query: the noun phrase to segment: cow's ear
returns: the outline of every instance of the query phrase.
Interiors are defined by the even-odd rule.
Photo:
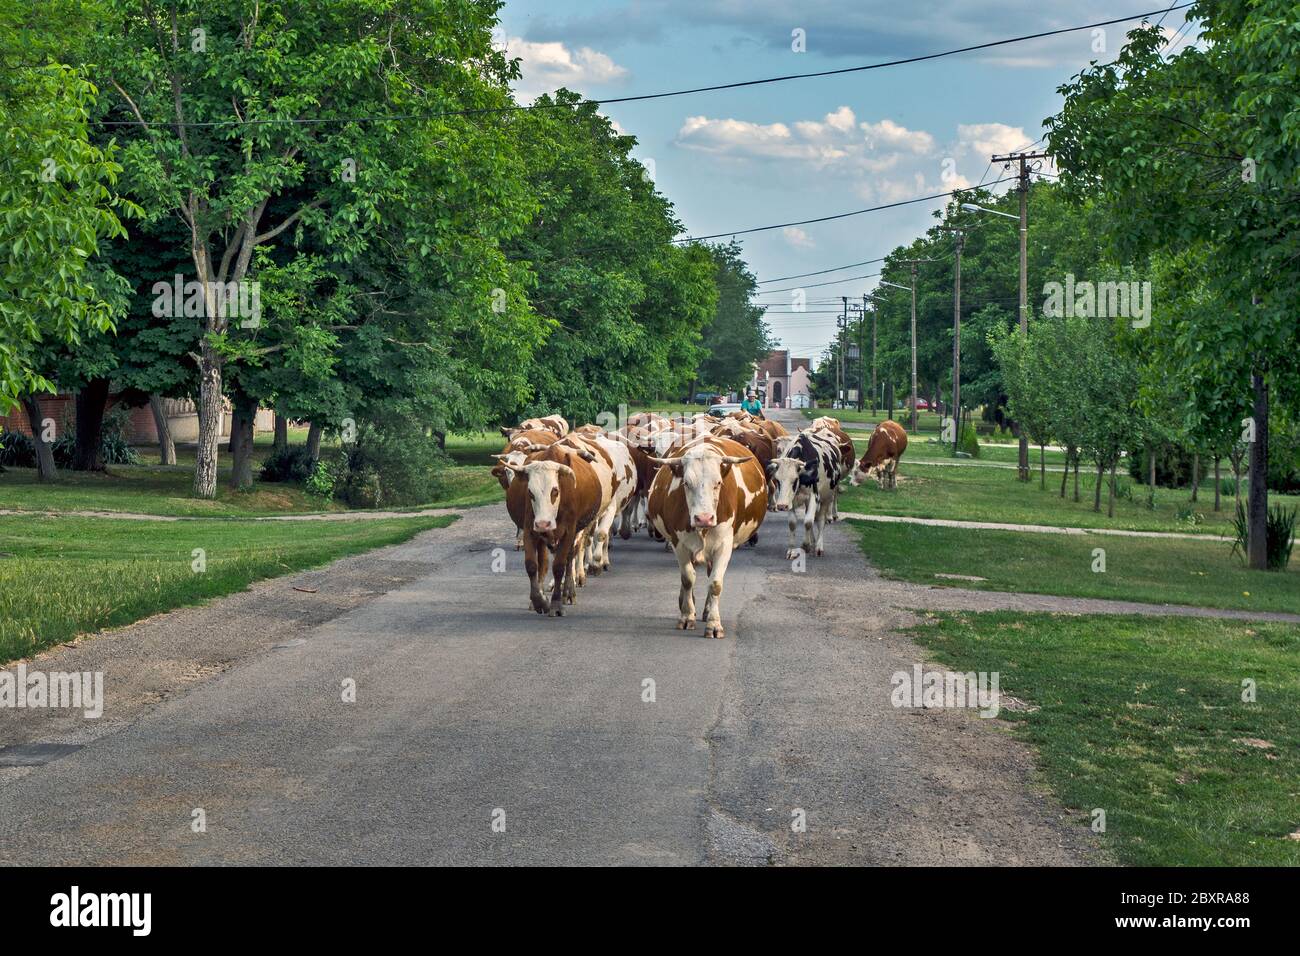
[[[501,426],[500,431],[503,436],[508,438],[512,436],[511,435],[513,430],[509,427],[505,426]]]
[[[580,458],[587,462],[594,462],[596,459],[596,455],[588,449],[579,449],[576,453]]]
[[[777,466],[777,462],[774,460],[768,463],[765,470],[768,477],[771,478],[775,476]]]

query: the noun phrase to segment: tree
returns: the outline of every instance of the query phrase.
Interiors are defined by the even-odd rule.
[[[1130,258],[1199,248],[1202,280],[1216,307],[1189,311],[1166,357],[1196,397],[1191,432],[1200,432],[1215,409],[1236,406],[1244,389],[1251,395],[1249,554],[1251,568],[1266,570],[1268,425],[1270,402],[1294,403],[1300,390],[1300,328],[1294,319],[1300,302],[1300,131],[1294,122],[1295,64],[1300,58],[1300,38],[1294,30],[1294,5],[1288,0],[1197,0],[1188,15],[1201,23],[1204,42],[1166,60],[1161,53],[1163,38],[1154,27],[1134,30],[1116,62],[1089,67],[1061,89],[1066,99],[1063,110],[1048,121],[1050,147],[1062,171],[1062,185],[1074,195],[1095,197],[1106,209],[1105,229],[1121,254]]]
[[[90,143],[89,126],[97,89],[78,69],[48,60],[50,51],[32,44],[33,26],[14,9],[0,15],[0,127],[0,247],[7,251],[0,263],[0,408],[8,412],[23,396],[53,391],[53,383],[38,370],[44,344],[78,345],[89,333],[112,328],[112,306],[100,296],[103,280],[91,262],[102,240],[125,234],[120,217],[134,216],[141,210],[115,192],[120,166],[113,146],[101,148]]]
[[[700,385],[724,393],[742,387],[751,377],[754,363],[763,360],[776,345],[764,317],[765,309],[753,301],[757,293],[757,281],[744,261],[740,244],[734,240],[706,247],[715,264],[715,282],[719,293],[716,310],[704,330],[702,346],[706,354],[695,375]]]
[[[452,242],[460,208],[498,187],[497,179],[470,181],[451,172],[463,141],[477,136],[477,127],[445,113],[509,105],[506,83],[516,72],[490,42],[497,4],[462,0],[358,0],[342,6],[307,0],[238,0],[217,8],[191,0],[104,0],[109,20],[92,55],[110,97],[108,117],[130,137],[123,154],[132,187],[155,216],[176,215],[184,224],[198,292],[185,298],[185,312],[196,321],[200,432],[194,482],[196,496],[215,495],[218,434],[226,362],[241,353],[238,340],[257,337],[261,316],[250,314],[258,267],[273,262],[290,269],[303,237],[310,234],[331,264],[355,263],[381,235],[385,209],[420,209],[402,238],[409,250],[452,272],[459,250]],[[451,187],[441,194],[426,191],[432,181]],[[429,120],[382,119],[425,114]],[[452,144],[441,154],[434,144]]]

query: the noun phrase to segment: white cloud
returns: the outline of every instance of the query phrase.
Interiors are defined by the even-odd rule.
[[[733,118],[688,117],[678,132],[676,142],[679,147],[737,160],[793,161],[808,164],[819,170],[836,169],[852,174],[865,172],[879,173],[895,167],[902,158],[927,154],[934,149],[934,138],[927,132],[910,130],[887,119],[874,123],[859,123],[851,108],[842,106],[818,120],[799,120],[790,125],[783,123],[760,124]]]
[[[1034,142],[1035,137],[1027,134],[1023,128],[994,122],[977,124],[959,124],[958,129],[959,148],[986,159],[995,154],[1006,154],[1018,149],[1022,149]]]
[[[539,95],[563,87],[583,92],[589,86],[623,82],[628,77],[628,70],[614,62],[609,56],[587,46],[571,49],[561,42],[533,42],[517,37],[507,37],[502,44],[508,56],[520,58],[522,76],[516,87],[516,91],[522,101],[530,102]]]
[[[797,227],[790,226],[783,229],[783,233],[784,237],[789,244],[797,248],[815,248],[815,243],[809,235],[803,230]]]

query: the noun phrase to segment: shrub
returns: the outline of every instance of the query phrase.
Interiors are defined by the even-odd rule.
[[[1293,538],[1298,508],[1288,510],[1279,504],[1269,508],[1266,525],[1266,567],[1272,571],[1285,571],[1289,563],[1293,544]],[[1249,524],[1246,508],[1239,504],[1234,518],[1234,540],[1231,554],[1240,556],[1244,564],[1249,551]]]
[[[282,482],[305,483],[314,476],[317,463],[313,460],[309,450],[305,445],[291,445],[281,449],[274,449],[261,466],[261,479],[270,482]]]
[[[980,449],[977,432],[973,425],[968,424],[964,426],[961,434],[959,444],[959,451],[963,452],[974,458],[980,457]]]
[[[34,442],[31,437],[22,432],[7,431],[0,431],[0,467],[7,466],[29,468],[35,468],[37,464]]]
[[[1226,497],[1234,497],[1237,492],[1237,482],[1235,478],[1231,477],[1221,477],[1219,484],[1220,495]]]
[[[310,494],[321,497],[330,497],[334,494],[335,486],[335,478],[329,466],[323,461],[317,461],[311,474],[305,482],[305,490]]]
[[[139,457],[127,439],[130,415],[130,409],[123,405],[115,405],[104,415],[102,423],[99,455],[103,465],[126,464],[139,464]],[[51,446],[56,466],[62,468],[71,468],[75,454],[76,442],[75,418],[69,416],[64,418],[60,433]]]
[[[401,421],[387,421],[381,424],[365,423],[360,425],[353,443],[345,445],[333,468],[334,494],[351,507],[366,508],[420,504],[436,498],[440,470],[448,465],[448,461],[433,439],[417,426]]]

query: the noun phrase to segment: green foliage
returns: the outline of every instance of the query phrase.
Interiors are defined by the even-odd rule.
[[[958,441],[959,450],[972,458],[980,458],[981,451],[977,433],[973,424],[966,423],[963,427],[959,442]]]
[[[1273,505],[1268,510],[1266,529],[1267,569],[1271,571],[1286,571],[1291,556],[1298,508],[1287,509],[1280,505]],[[1234,539],[1231,553],[1245,561],[1245,556],[1249,554],[1249,527],[1248,514],[1244,505],[1237,504],[1234,520]]]
[[[283,448],[275,448],[262,464],[260,474],[263,481],[303,483],[312,478],[317,470],[318,462],[314,460],[308,448],[304,445],[290,445]]]
[[[398,418],[388,418],[360,424],[353,442],[343,444],[332,469],[334,495],[353,508],[373,508],[418,505],[438,498],[439,484],[438,472],[449,465],[435,441],[414,423]]]
[[[775,345],[764,317],[764,307],[752,303],[757,291],[757,281],[744,262],[740,243],[732,239],[730,243],[705,246],[716,264],[715,281],[718,291],[717,305],[713,316],[704,329],[702,346],[706,354],[698,369],[697,376],[700,385],[725,392],[740,388],[751,377],[753,364],[765,358]]]
[[[37,466],[36,452],[33,440],[29,435],[20,432],[5,430],[0,432],[0,467],[8,466],[12,467],[33,468]]]
[[[334,496],[335,481],[334,476],[329,467],[324,461],[316,461],[313,466],[310,474],[305,483],[305,489],[309,494],[323,498],[330,498]]]

